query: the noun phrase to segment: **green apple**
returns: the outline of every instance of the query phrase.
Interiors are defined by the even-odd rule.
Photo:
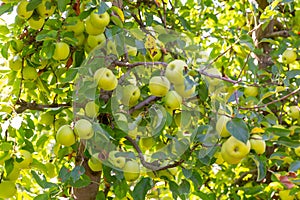
[[[222,77],[222,75],[220,71],[218,69],[214,68],[208,68],[210,69],[206,69],[205,72],[206,74],[207,72],[208,76],[206,76],[206,79],[209,85],[215,86],[219,84],[221,81],[220,79],[216,78],[209,77],[209,75],[212,75],[218,77]]]
[[[300,145],[298,148],[297,146],[294,150],[296,155],[300,157]]]
[[[52,16],[54,12],[56,8],[56,7],[53,2],[54,1],[48,0],[42,0],[42,2],[38,5],[36,9],[38,14],[43,18],[47,18],[51,16],[51,14]]]
[[[118,55],[115,43],[111,40],[108,40],[107,45],[107,54],[111,54]]]
[[[227,129],[226,126],[227,122],[231,120],[230,118],[224,115],[221,115],[218,119],[216,125],[216,129],[220,136],[223,137],[229,137],[231,135]]]
[[[140,139],[139,142],[140,148],[143,150],[148,150],[152,148],[155,144],[155,140],[151,137],[144,137]]]
[[[135,47],[131,47],[133,46],[126,45],[127,52],[128,56],[136,56],[137,54],[137,48]]]
[[[125,86],[123,89],[122,102],[123,104],[131,107],[132,106],[136,105],[140,97],[140,90],[137,86],[133,85],[130,84],[130,85]]]
[[[84,33],[80,33],[82,34],[75,35],[73,36],[77,39],[76,44],[78,46],[80,46],[84,44],[86,38],[85,37]]]
[[[173,112],[173,110],[179,109],[181,105],[182,101],[182,97],[175,91],[169,91],[164,98],[164,105],[165,107],[168,111]]]
[[[91,158],[89,158],[88,162],[88,166],[89,166],[91,170],[95,172],[102,171],[102,163],[100,159],[98,157],[98,153],[94,153],[96,154],[93,154]]]
[[[292,62],[296,61],[297,57],[297,53],[293,50],[291,49],[287,49],[283,52],[282,57],[282,61],[287,64],[294,63]]]
[[[19,154],[20,156],[23,160],[21,162],[17,162],[16,160],[15,165],[18,169],[19,168],[23,169],[28,168],[33,161],[32,155],[29,151],[25,150],[21,149],[23,150],[19,150]]]
[[[15,56],[10,60],[9,61],[9,68],[14,71],[19,71],[22,67],[22,60],[19,56]]]
[[[258,88],[254,86],[248,86],[244,88],[244,95],[247,97],[251,97],[249,96],[253,97],[256,97],[258,94]]]
[[[16,195],[17,191],[15,183],[15,181],[12,181],[2,180],[0,184],[0,198],[7,199],[7,198],[11,198]]]
[[[295,196],[294,195],[290,195],[290,191],[292,190],[282,190],[280,191],[279,192],[279,196],[281,200],[294,200],[295,198]]]
[[[162,97],[166,95],[170,88],[170,83],[168,79],[164,76],[155,76],[150,79],[149,84],[150,93],[153,95],[158,97]]]
[[[85,28],[86,32],[90,35],[98,35],[102,33],[104,33],[105,29],[105,27],[96,27],[92,25],[90,17],[88,17],[85,21]]]
[[[99,27],[103,28],[107,26],[108,25],[110,21],[110,17],[108,13],[106,12],[105,12],[101,14],[95,13],[97,12],[92,12],[90,15],[91,24],[95,27]]]
[[[25,80],[33,80],[37,79],[38,75],[38,74],[35,68],[27,66],[25,68],[24,66],[22,73],[24,81]]]
[[[20,2],[17,7],[17,10],[16,11],[19,17],[23,19],[28,19],[33,14],[33,10],[29,11],[27,10],[27,6],[29,3],[29,1],[23,0],[21,1]]]
[[[44,24],[45,20],[45,19],[41,17],[37,17],[33,16],[29,18],[28,23],[31,28],[35,30],[38,30],[42,28]]]
[[[68,58],[70,52],[70,48],[68,44],[64,42],[57,42],[55,45],[55,47],[54,52],[52,57],[54,57],[52,58],[58,61],[65,60]]]
[[[96,101],[92,101],[88,102],[85,106],[85,115],[91,118],[97,117],[98,116],[100,107],[94,102]]]
[[[93,49],[97,46],[101,44],[101,43],[104,44],[103,42],[107,41],[106,40],[106,38],[104,34],[102,33],[98,35],[88,35],[87,40],[87,44]]]
[[[124,175],[126,181],[130,182],[134,181],[138,179],[140,175],[140,170],[139,163],[135,160],[129,160],[131,161],[127,161],[123,169]]]
[[[184,68],[188,66],[187,65],[184,61],[180,60],[173,60],[168,64],[166,68],[165,75],[169,80],[171,83],[179,85],[182,84],[184,84],[184,74],[183,76]]]
[[[20,173],[21,169],[15,166],[14,167],[10,173],[5,176],[5,178],[6,180],[15,181],[20,177]]]
[[[195,92],[196,86],[194,85],[190,86],[192,87],[186,88],[186,85],[184,84],[175,84],[174,87],[175,91],[182,97],[185,98],[189,98],[193,96]],[[194,80],[193,79],[192,76],[190,79]]]
[[[93,137],[94,136],[94,132],[93,127],[91,122],[85,119],[81,119],[77,121],[76,122],[74,126],[74,131],[77,136],[79,136],[80,139],[89,139]]]
[[[82,21],[77,17],[70,17],[66,18],[66,25],[65,23],[64,28],[68,31],[74,32],[74,35],[79,35],[83,33],[85,29],[84,22]]]
[[[110,69],[106,68],[101,68],[97,70],[94,75],[94,79],[98,85],[99,88],[104,90],[109,91],[113,90],[117,87],[118,83],[118,81],[116,77]]]
[[[45,166],[47,170],[47,172],[46,172],[48,177],[51,178],[53,178],[57,176],[57,174],[56,167],[54,163],[46,163]]]
[[[253,136],[252,134],[250,139],[251,149],[252,149],[258,154],[263,154],[265,152],[266,148],[266,144],[265,142],[260,135],[254,134]]]
[[[49,125],[53,124],[54,120],[54,115],[52,113],[48,112],[43,112],[39,117],[39,121],[40,123],[45,125]]]
[[[289,109],[289,116],[293,119],[299,119],[300,117],[300,108],[297,106],[290,106]]]
[[[223,159],[230,164],[236,164],[240,162],[250,151],[251,146],[249,141],[247,141],[247,144],[246,144],[232,136],[231,135],[223,144],[221,150],[221,154]]]
[[[108,159],[113,166],[121,169],[125,166],[126,160],[126,158],[121,156],[117,156],[115,155],[119,152],[117,151],[113,151],[109,152],[109,154]]]
[[[72,129],[69,125],[62,125],[58,130],[56,135],[56,139],[57,143],[58,143],[65,146],[69,146],[73,145],[76,141],[76,138],[74,133]]]

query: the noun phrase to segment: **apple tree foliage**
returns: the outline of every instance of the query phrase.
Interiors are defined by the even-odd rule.
[[[1,63],[0,84],[1,89],[0,120],[1,125],[0,144],[0,198],[27,199],[56,199],[63,197],[78,199],[295,199],[300,199],[299,178],[300,158],[300,65],[299,61],[300,43],[300,0],[245,0],[241,1],[227,0],[180,1],[174,0],[110,1],[88,0],[33,0],[27,1],[3,0],[0,7],[0,15],[14,19],[10,25],[1,19],[0,26]],[[183,60],[185,65],[179,70],[182,75],[170,80],[167,91],[176,91],[177,96],[173,93],[160,96],[151,95],[149,79],[166,75],[168,64],[174,61],[177,68]],[[240,153],[241,146],[232,149],[220,150],[229,137],[234,137],[243,144],[251,142],[251,150],[237,160],[225,159],[227,154]],[[108,76],[117,78],[117,84],[109,78],[105,84],[102,76],[94,77],[99,68],[109,69]],[[104,19],[94,17],[104,13],[109,17],[108,24],[92,27],[91,22]],[[68,128],[66,135],[57,137],[58,129],[63,126]],[[89,127],[75,124],[80,119],[88,119]],[[153,82],[165,88],[164,82],[157,78]],[[96,80],[102,80],[100,89]],[[9,193],[2,192],[10,187]],[[88,130],[88,136],[82,133]],[[75,126],[76,134],[72,135]]]

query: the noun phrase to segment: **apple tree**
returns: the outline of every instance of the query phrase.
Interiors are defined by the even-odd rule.
[[[300,199],[299,179],[300,165],[300,65],[299,61],[300,43],[300,0],[278,0],[273,1],[261,0],[238,1],[206,0],[200,1],[152,0],[133,1],[119,0],[110,1],[88,0],[2,0],[0,10],[1,77],[0,82],[1,91],[0,118],[1,127],[0,142],[0,199],[176,199]]]

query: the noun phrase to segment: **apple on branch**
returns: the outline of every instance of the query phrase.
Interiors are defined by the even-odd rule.
[[[70,52],[70,48],[68,44],[64,42],[57,42],[55,45],[55,47],[54,52],[52,57],[54,57],[52,58],[58,61],[66,60],[68,57]]]
[[[62,125],[58,130],[56,135],[56,139],[57,143],[58,143],[65,146],[69,146],[73,145],[76,141],[76,138],[74,133],[72,129],[69,125]]]
[[[106,12],[105,12],[101,14],[95,13],[97,12],[92,12],[90,15],[91,24],[95,27],[99,27],[103,28],[107,26],[108,25],[110,21],[110,17],[108,13]]]
[[[2,180],[0,184],[0,198],[6,199],[11,198],[17,194],[17,190],[15,182],[16,181]]]
[[[105,90],[105,91],[109,91],[113,90],[117,87],[118,83],[118,81],[116,77],[110,69],[106,68],[101,68],[97,70],[94,75],[94,79],[98,85],[99,88]]]
[[[140,175],[140,170],[139,163],[135,160],[131,160],[127,161],[123,169],[124,175],[125,180],[129,182],[132,182],[138,179]]]
[[[118,168],[121,169],[125,166],[126,160],[126,158],[121,156],[117,156],[116,154],[120,152],[117,151],[113,151],[109,152],[109,154],[108,159],[113,166]]]
[[[252,149],[258,154],[262,154],[264,153],[266,148],[266,144],[262,137],[259,135],[256,134],[252,135],[250,139],[251,149]]]
[[[258,94],[258,88],[254,86],[248,86],[244,88],[244,95],[247,97],[256,97]]]
[[[170,88],[170,83],[168,79],[164,76],[155,76],[151,78],[149,82],[149,89],[151,94],[158,97],[162,97],[166,95]]]
[[[287,64],[294,63],[292,62],[296,61],[297,57],[297,53],[293,50],[291,49],[287,49],[283,52],[282,57],[282,61]]]
[[[184,61],[180,60],[173,60],[168,64],[166,68],[165,75],[169,80],[171,83],[175,84],[180,85],[184,84],[184,74],[183,76],[184,68],[188,66],[187,65]]]
[[[53,15],[54,11],[55,11],[56,7],[51,0],[42,0],[42,2],[38,5],[36,9],[38,14],[43,18],[47,18],[52,15]]]
[[[27,10],[27,6],[29,3],[29,1],[23,0],[21,1],[20,2],[17,7],[17,10],[16,11],[19,17],[23,19],[28,19],[33,14],[33,10],[29,11]]]
[[[175,110],[180,108],[182,102],[182,98],[176,91],[172,90],[173,91],[169,91],[164,98],[164,105],[166,109],[169,113],[171,113]]]
[[[122,99],[122,103],[127,106],[131,106],[129,107],[136,105],[140,97],[140,91],[139,87],[131,84],[126,86],[123,89]]]
[[[81,119],[77,121],[76,122],[74,126],[74,131],[77,136],[81,139],[89,139],[93,137],[94,135],[94,131],[92,125],[93,124],[89,121],[85,119]]]
[[[223,137],[229,137],[231,135],[227,129],[226,126],[227,122],[231,120],[230,118],[224,115],[221,115],[218,119],[216,125],[216,129],[220,136]]]

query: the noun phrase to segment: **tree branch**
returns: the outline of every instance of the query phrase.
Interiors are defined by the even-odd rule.
[[[135,106],[129,110],[129,112],[130,114],[134,112],[136,110],[140,109],[149,104],[153,101],[154,101],[159,97],[153,96],[149,96],[149,97]]]
[[[285,37],[285,38],[290,36],[289,32],[286,30],[281,30],[283,31],[272,32],[265,35],[264,38],[272,38],[281,37]]]
[[[139,66],[144,66],[142,65],[146,66],[161,65],[166,66],[169,64],[165,62],[158,62],[160,61],[154,62],[139,62],[131,63],[115,60],[117,61],[115,61],[112,63],[119,66],[123,66],[129,68],[133,68]]]
[[[21,113],[28,109],[31,110],[39,110],[41,111],[48,108],[54,108],[67,107],[71,107],[71,103],[57,104],[56,103],[50,104],[38,104],[35,102],[27,102],[21,99],[20,99],[16,101],[16,105],[17,105],[21,106],[17,108],[16,111],[17,113]]]

